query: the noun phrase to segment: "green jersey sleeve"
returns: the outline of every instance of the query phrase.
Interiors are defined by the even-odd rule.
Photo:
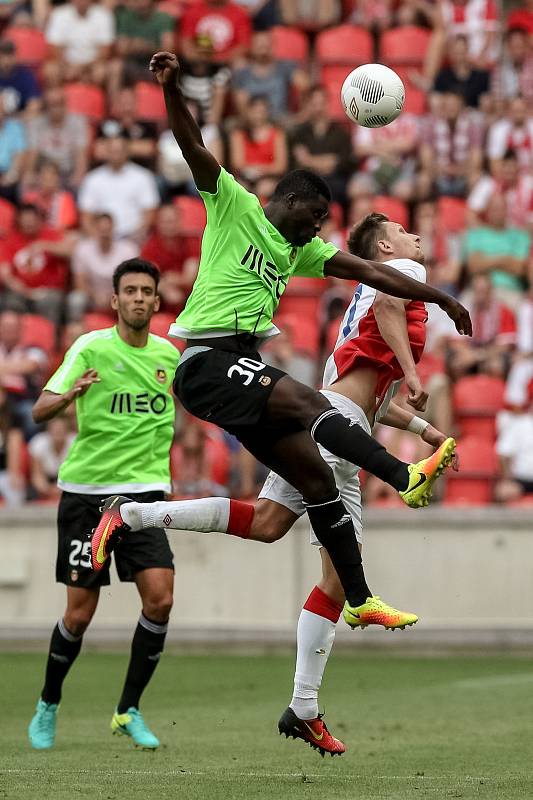
[[[219,224],[245,214],[248,210],[257,209],[260,205],[257,197],[240,185],[231,174],[221,167],[217,183],[217,191],[213,194],[203,191],[199,192],[205,204],[209,220]]]
[[[293,274],[305,277],[313,277],[324,278],[324,264],[338,252],[339,248],[332,244],[325,242],[318,237],[314,237],[311,241],[301,249],[295,263]]]
[[[61,365],[51,377],[43,389],[58,394],[62,394],[70,389],[77,378],[81,376],[90,366],[87,360],[87,356],[86,349],[87,345],[86,336],[80,336],[67,352]]]

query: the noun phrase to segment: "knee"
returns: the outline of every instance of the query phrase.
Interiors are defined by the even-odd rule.
[[[162,592],[164,593],[151,595],[143,599],[143,614],[150,620],[162,624],[168,621],[173,605],[173,596],[171,592]]]
[[[330,501],[336,498],[339,494],[332,470],[323,461],[321,467],[307,473],[302,482],[302,494],[305,502],[312,505]]]
[[[64,622],[68,631],[75,636],[80,636],[84,634],[92,619],[94,612],[92,608],[79,607],[71,610],[67,610],[64,615]]]

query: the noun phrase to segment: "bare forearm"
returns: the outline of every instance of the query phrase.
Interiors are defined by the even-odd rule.
[[[189,110],[186,104],[184,96],[178,86],[165,85],[163,89],[169,124],[173,134],[185,158],[188,160],[189,154],[199,147],[205,148],[200,129]]]
[[[36,423],[40,423],[45,422],[53,418],[62,412],[69,406],[73,399],[70,392],[63,394],[57,394],[47,391],[43,391],[33,407],[32,412],[32,417]]]
[[[397,405],[396,403],[391,402],[385,415],[379,419],[379,423],[405,431],[415,415]]]

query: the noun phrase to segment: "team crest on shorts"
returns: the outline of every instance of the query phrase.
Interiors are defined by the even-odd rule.
[[[157,370],[156,368],[156,378],[158,382],[162,384],[166,382],[167,376],[166,370],[162,368],[158,368]]]
[[[264,375],[259,378],[259,383],[266,387],[266,386],[270,385],[271,381],[271,378],[268,376]]]
[[[79,574],[78,570],[74,569],[70,571],[70,577],[72,582],[77,582],[78,578],[79,578]]]

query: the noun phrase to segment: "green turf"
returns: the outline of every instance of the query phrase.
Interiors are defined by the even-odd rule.
[[[80,658],[67,683],[59,718],[57,746],[50,752],[31,752],[26,739],[26,729],[41,682],[44,657],[34,654],[1,655],[0,755],[0,798],[23,800],[102,798],[197,800],[338,798],[409,800],[416,798],[480,798],[502,800],[533,797],[533,670],[528,659],[486,657],[413,659],[387,656],[345,656],[338,654],[331,662],[322,695],[331,729],[345,740],[348,750],[344,757],[323,759],[302,742],[278,737],[275,723],[289,699],[292,674],[292,657],[165,656],[143,703],[146,719],[164,743],[157,753],[136,751],[126,739],[110,736],[108,725],[123,675],[127,656],[89,653]]]

